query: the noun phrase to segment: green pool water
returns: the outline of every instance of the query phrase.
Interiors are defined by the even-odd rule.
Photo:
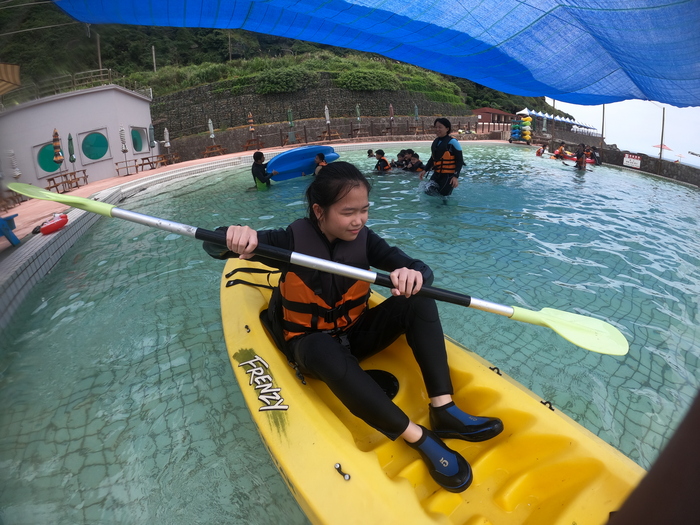
[[[207,257],[199,242],[123,221],[101,218],[29,295],[0,338],[0,524],[31,523],[307,523],[258,438],[229,365],[221,328],[218,285],[223,263]],[[618,327],[630,341],[630,353],[621,359],[578,349],[547,329],[452,305],[440,304],[445,332],[491,362],[647,468],[679,424],[699,384],[700,190],[609,166],[581,173],[549,159],[536,158],[532,148],[464,143],[467,166],[459,187],[447,202],[421,194],[415,174],[372,175],[370,228],[431,265],[436,273],[435,285],[495,302],[535,309],[550,307],[604,319]],[[248,167],[148,188],[119,206],[209,229],[237,222],[259,229],[283,227],[304,213],[303,192],[311,179],[302,178],[281,182],[267,192],[247,191],[252,182]],[[341,157],[368,171],[375,163],[362,152],[341,152]],[[427,143],[414,146],[427,158]],[[396,143],[383,148],[395,157]]]

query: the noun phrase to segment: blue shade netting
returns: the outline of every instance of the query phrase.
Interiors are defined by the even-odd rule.
[[[94,24],[106,23],[181,27],[234,28],[370,52],[446,74],[465,78],[500,91],[523,96],[546,96],[570,103],[592,105],[631,99],[654,100],[682,107],[700,105],[700,0],[671,1],[637,0],[572,0],[567,2],[548,0],[424,0],[418,1],[396,0],[301,0],[233,1],[211,0],[145,0],[135,1],[57,0],[56,4],[77,20]]]

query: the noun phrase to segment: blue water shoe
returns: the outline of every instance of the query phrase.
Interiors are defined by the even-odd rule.
[[[493,438],[502,432],[504,427],[502,422],[499,418],[481,417],[473,416],[463,411],[456,406],[453,401],[443,406],[437,407],[430,406],[430,421],[433,432],[442,439],[449,438],[460,439],[472,442],[480,442]]]
[[[422,437],[415,443],[405,442],[411,447],[417,450],[427,465],[430,475],[436,483],[449,492],[458,493],[467,489],[473,480],[472,470],[468,462],[458,453],[449,448],[442,440],[429,430],[421,426],[423,433]]]

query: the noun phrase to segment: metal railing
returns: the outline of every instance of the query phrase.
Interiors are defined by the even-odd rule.
[[[60,76],[34,83],[27,84],[20,88],[4,95],[0,96],[0,110],[27,102],[63,93],[105,85],[114,84],[147,97],[152,100],[152,91],[150,87],[140,85],[121,76],[111,69],[98,69]]]

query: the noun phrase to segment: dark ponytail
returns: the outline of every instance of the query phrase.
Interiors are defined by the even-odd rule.
[[[324,211],[343,198],[354,188],[364,186],[369,194],[371,187],[365,176],[352,164],[347,162],[337,161],[323,167],[306,190],[306,198],[308,209],[308,218],[317,225],[317,219],[313,209],[314,204],[318,204]]]

